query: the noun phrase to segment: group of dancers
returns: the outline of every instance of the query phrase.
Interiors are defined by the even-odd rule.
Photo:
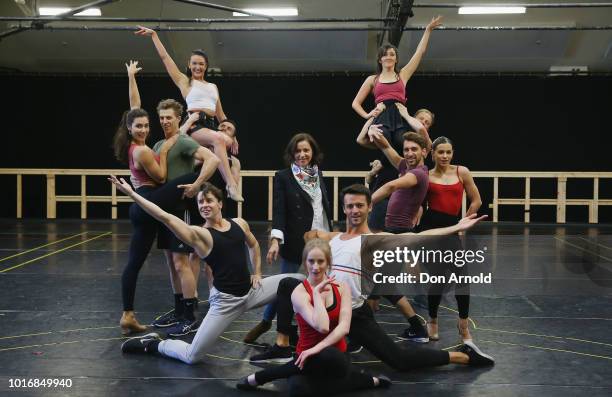
[[[130,110],[124,116],[114,138],[115,156],[130,166],[131,184],[112,175],[109,180],[135,201],[129,211],[133,228],[128,261],[122,276],[123,313],[120,323],[123,334],[142,333],[148,329],[138,322],[133,309],[138,274],[157,235],[157,247],[164,250],[174,294],[174,309],[152,322],[165,333],[154,332],[128,339],[122,346],[122,352],[158,355],[191,364],[201,362],[218,338],[243,312],[266,305],[262,319],[243,339],[252,344],[277,321],[276,342],[265,351],[250,358],[251,362],[275,362],[281,365],[259,371],[240,380],[236,386],[247,391],[277,379],[288,379],[290,395],[329,394],[392,385],[389,377],[357,371],[351,366],[349,353],[363,348],[397,371],[451,364],[492,365],[494,360],[475,345],[468,330],[469,294],[456,293],[459,312],[458,329],[463,345],[454,352],[423,347],[414,342],[399,347],[376,322],[374,310],[378,298],[361,281],[368,276],[361,263],[361,236],[374,233],[389,234],[456,235],[479,223],[480,196],[467,167],[451,165],[453,146],[446,136],[431,141],[428,134],[435,115],[424,108],[411,117],[405,106],[405,84],[419,65],[431,33],[441,22],[439,17],[431,20],[410,62],[398,71],[398,51],[393,45],[382,46],[377,59],[378,73],[367,78],[354,100],[353,107],[366,121],[356,140],[360,145],[381,150],[368,176],[373,193],[367,186],[358,184],[344,188],[341,198],[347,226],[344,232],[332,232],[330,201],[320,168],[323,153],[313,136],[302,132],[292,137],[285,150],[286,167],[274,176],[273,221],[266,260],[270,263],[280,258],[282,273],[262,278],[260,247],[244,218],[223,218],[224,193],[208,181],[218,168],[224,180],[228,199],[243,201],[238,185],[240,169],[235,123],[225,117],[217,86],[206,81],[208,58],[202,50],[192,51],[186,73],[181,72],[164,48],[155,31],[141,26],[136,34],[150,37],[166,68],[187,104],[188,115],[181,126],[184,106],[173,98],[160,101],[156,109],[165,137],[151,148],[145,146],[149,130],[149,114],[142,108],[136,80],[138,62],[128,62]],[[385,295],[406,317],[409,325],[402,337],[417,343],[438,339],[437,316],[442,290],[428,291],[429,329],[424,327],[405,295]],[[210,289],[208,313],[199,319],[197,289],[201,259],[205,260],[205,272]],[[377,106],[368,114],[361,105],[371,92]],[[464,191],[471,203],[466,217],[459,219]],[[435,167],[430,171],[423,163],[431,151]],[[172,338],[196,333],[191,343]],[[299,273],[303,263],[307,275]]]

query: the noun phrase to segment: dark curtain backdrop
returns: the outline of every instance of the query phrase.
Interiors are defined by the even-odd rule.
[[[612,163],[608,144],[609,120],[612,109],[612,77],[429,77],[415,76],[407,85],[407,105],[411,113],[422,107],[430,108],[437,116],[430,133],[433,138],[442,135],[450,137],[455,145],[455,162],[473,170],[546,171],[612,171]],[[3,131],[8,140],[0,167],[5,168],[123,168],[114,160],[110,146],[112,136],[123,111],[128,108],[127,77],[21,76],[2,75],[0,79],[2,86]],[[325,154],[323,168],[331,170],[365,170],[376,153],[360,148],[354,141],[364,121],[351,108],[351,102],[363,79],[359,77],[237,77],[211,78],[219,87],[224,108],[228,116],[237,121],[241,161],[245,170],[283,168],[282,150],[295,132],[311,132],[319,142]],[[143,76],[138,79],[144,108],[152,114],[150,145],[163,135],[154,114],[157,101],[166,98],[180,99],[179,92],[169,78]],[[27,176],[24,180],[25,217],[44,217],[44,178]],[[249,219],[264,219],[266,212],[266,194],[260,189],[264,180],[245,180],[245,193],[247,201],[245,216]],[[15,217],[15,177],[2,177],[5,192],[0,217]],[[555,181],[533,181],[532,197],[552,196],[556,189]],[[575,182],[568,185],[568,197],[591,197],[592,183]],[[532,208],[532,221],[554,221],[555,208]],[[78,178],[59,180],[60,194],[78,194]],[[502,186],[500,193],[505,196],[520,196],[524,188],[520,180]],[[58,217],[79,217],[78,203],[58,205]],[[489,179],[479,183],[484,201],[483,212],[488,213],[492,188]],[[91,204],[89,210],[92,217],[109,218],[110,210],[108,204]],[[108,184],[101,178],[90,181],[87,189],[94,194],[108,193]],[[521,221],[523,212],[518,208],[505,208],[501,213],[503,218]],[[569,208],[568,221],[588,218],[586,208]],[[601,183],[600,197],[612,197],[610,181]],[[600,222],[610,222],[612,213],[603,207],[600,211]],[[124,217],[127,211],[124,205],[119,213]],[[369,98],[365,108],[370,109],[373,101]]]

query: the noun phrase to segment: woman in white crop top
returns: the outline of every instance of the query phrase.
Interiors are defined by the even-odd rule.
[[[208,66],[208,60],[206,54],[201,50],[194,50],[191,54],[186,74],[180,71],[176,64],[167,52],[155,31],[139,25],[139,30],[134,33],[143,36],[150,36],[161,59],[168,73],[187,103],[188,113],[198,112],[201,116],[199,121],[195,123],[190,132],[190,136],[203,146],[210,146],[220,160],[219,169],[226,183],[228,196],[235,201],[244,201],[239,191],[237,180],[232,174],[228,158],[227,150],[231,149],[232,153],[236,155],[238,151],[238,143],[236,139],[232,139],[217,130],[217,126],[214,120],[222,121],[227,118],[222,108],[217,85],[205,81],[206,73]]]

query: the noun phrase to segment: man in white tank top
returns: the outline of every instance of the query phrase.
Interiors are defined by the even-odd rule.
[[[362,275],[366,281],[371,277],[363,273],[361,262],[361,235],[371,234],[367,224],[367,216],[371,209],[371,193],[364,185],[351,185],[342,191],[343,210],[346,216],[346,233],[334,232],[310,231],[305,234],[305,240],[319,238],[329,241],[332,249],[332,274],[340,281],[348,283],[351,289],[353,310],[351,326],[348,336],[355,342],[361,345],[382,361],[399,371],[406,371],[418,368],[445,365],[451,363],[477,366],[482,365],[493,365],[493,358],[485,354],[469,340],[456,352],[449,352],[441,350],[424,348],[416,345],[408,349],[401,348],[386,334],[376,321],[370,308],[365,302],[369,291],[362,291]],[[448,235],[469,229],[485,217],[470,216],[461,220],[456,226],[429,230],[418,234],[427,235]],[[280,340],[288,340],[288,336],[278,335],[276,344],[269,350],[267,356],[272,356],[283,346],[277,346]],[[265,353],[259,355],[259,359],[251,358],[251,361],[265,361]],[[279,295],[276,299],[288,299]]]

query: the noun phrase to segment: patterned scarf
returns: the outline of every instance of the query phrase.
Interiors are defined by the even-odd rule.
[[[291,166],[291,168],[295,178],[302,189],[310,196],[313,201],[321,194],[319,176],[318,166],[316,165],[304,167],[301,167],[294,163]]]

